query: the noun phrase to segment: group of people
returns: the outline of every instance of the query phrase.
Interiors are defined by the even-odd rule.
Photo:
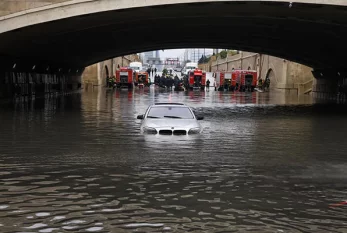
[[[232,88],[230,80],[224,80],[223,85],[220,85],[218,88],[216,81],[214,81],[214,86],[213,84],[215,91],[219,90],[217,91],[227,91],[234,90],[230,88]],[[238,89],[239,84],[237,82],[236,85],[235,89]]]
[[[260,78],[258,82],[258,88],[265,91],[268,90],[269,90],[270,84],[270,80],[271,79],[267,78],[265,80],[264,82],[262,78]]]
[[[147,70],[147,72],[149,76],[153,76],[156,75],[157,71],[157,68],[150,68],[150,66]]]
[[[116,81],[116,78],[113,76],[107,76],[107,87],[111,88],[112,86],[113,88]]]
[[[155,75],[154,79],[154,83],[160,87],[166,87],[166,88],[171,90],[174,85],[176,89],[178,86],[183,82],[176,74],[175,77],[173,77],[171,75],[167,75],[163,74],[162,76],[158,75]]]

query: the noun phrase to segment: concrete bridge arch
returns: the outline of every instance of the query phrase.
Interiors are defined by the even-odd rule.
[[[271,84],[270,83],[270,88],[274,87],[276,85],[277,81],[275,73],[273,69],[271,68],[269,69],[268,70],[266,76],[264,80],[264,81],[268,79],[270,80]]]
[[[159,49],[167,49],[187,47],[231,47],[237,49],[269,54],[287,59],[316,68],[344,68],[344,52],[347,52],[347,33],[346,0],[298,0],[293,3],[283,0],[252,0],[247,1],[233,0],[138,0],[134,1],[122,0],[81,0],[65,1],[61,0],[58,4],[49,4],[32,9],[26,8],[21,11],[10,14],[4,14],[0,19],[0,58],[6,69],[11,69],[14,63],[18,65],[17,69],[27,70],[34,65],[39,69],[43,70],[49,67],[54,70],[73,70],[80,71],[86,66],[116,56],[137,52]],[[322,51],[327,51],[327,56],[320,56]],[[157,33],[152,36],[147,36],[153,31]],[[324,41],[323,45],[317,41]]]
[[[37,1],[33,4],[28,4],[26,0],[19,0],[15,1],[9,0],[5,0],[0,10],[0,19],[2,27],[0,27],[0,33],[12,30],[19,28],[51,21],[78,16],[110,11],[147,7],[161,7],[166,5],[189,4],[196,3],[201,4],[212,3],[230,3],[243,4],[247,2],[262,2],[266,4],[277,3],[284,3],[291,7],[295,7],[296,4],[313,4],[317,5],[328,4],[334,6],[347,6],[346,0],[297,0],[293,2],[286,0],[205,0],[137,0],[133,1],[121,0],[53,0]]]
[[[269,78],[271,83],[270,88],[276,87],[278,83],[286,83],[285,80],[282,80],[285,75],[285,74],[281,73],[284,72],[284,69],[280,69],[280,71],[277,70],[276,67],[281,67],[278,65],[276,65],[271,62],[270,62],[268,66],[268,67],[264,81],[267,78]]]

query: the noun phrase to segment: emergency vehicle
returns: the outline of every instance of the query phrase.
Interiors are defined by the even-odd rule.
[[[217,71],[216,73],[215,71],[215,76],[217,88],[218,91],[224,91],[225,89],[230,91],[234,91],[236,86],[236,80],[233,76],[231,71]]]
[[[198,63],[195,63],[192,62],[188,63],[185,65],[183,75],[188,75],[189,72],[194,70],[198,68]]]
[[[129,65],[130,68],[135,72],[140,72],[142,69],[142,63],[140,62],[131,62]]]
[[[224,76],[224,72],[220,71],[216,71],[213,75],[214,79],[215,77],[216,87],[218,91],[222,91],[223,90]]]
[[[196,68],[195,70],[192,70],[188,72],[188,74],[186,82],[186,88],[192,90],[195,88],[199,88],[203,91],[206,85],[206,72]]]
[[[248,91],[253,92],[257,84],[257,71],[253,70],[233,70],[232,73],[232,80],[235,80],[235,90],[240,90],[238,91],[243,92]]]
[[[139,88],[143,88],[144,86],[148,86],[149,82],[148,73],[146,72],[140,71],[142,72],[137,72],[133,75],[135,75],[135,86],[139,86]]]
[[[133,87],[134,77],[134,73],[133,69],[125,67],[121,67],[120,69],[116,71],[116,82],[115,84],[117,88],[128,87],[126,88],[132,89]]]

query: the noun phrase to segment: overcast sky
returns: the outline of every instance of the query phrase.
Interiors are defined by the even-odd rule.
[[[161,59],[170,58],[175,58],[183,56],[185,49],[174,49],[170,50],[163,50],[165,51],[160,50],[160,57]]]
[[[175,58],[179,57],[179,58],[184,56],[185,49],[173,49],[169,50],[163,50],[165,51],[160,50],[160,57],[161,59],[170,58]],[[206,49],[206,53],[208,53],[208,50],[211,54],[212,53],[212,49]]]

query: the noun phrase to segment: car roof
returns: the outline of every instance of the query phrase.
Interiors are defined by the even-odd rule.
[[[177,106],[184,107],[188,107],[188,106],[182,103],[156,103],[152,105],[152,107],[157,106]]]
[[[184,105],[186,104],[180,103],[167,103],[163,102],[161,103],[156,103],[153,105]]]

